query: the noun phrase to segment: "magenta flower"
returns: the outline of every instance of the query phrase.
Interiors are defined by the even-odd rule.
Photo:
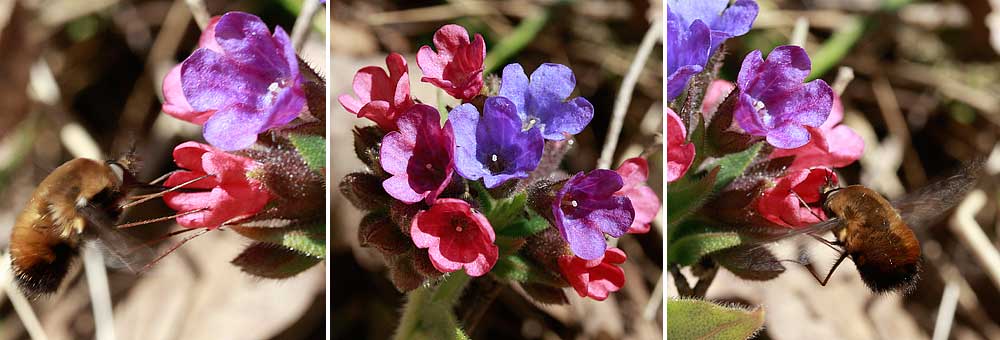
[[[828,183],[837,184],[837,175],[829,168],[812,168],[792,171],[777,179],[773,187],[765,190],[757,200],[756,205],[757,212],[767,220],[780,226],[791,228],[803,227],[821,221],[816,215],[825,220],[825,215],[821,205],[821,192]],[[803,206],[797,196],[807,203],[808,207]]]
[[[598,169],[585,174],[581,171],[565,182],[556,195],[552,203],[552,210],[555,224],[575,255],[586,260],[598,259],[603,255],[607,245],[604,233],[616,238],[624,235],[633,222],[635,215],[632,204],[627,197],[615,195],[623,186],[623,180],[619,174],[612,170]]]
[[[162,111],[167,114],[176,118],[196,124],[203,125],[215,112],[214,108],[204,111],[198,111],[193,108],[184,96],[181,78],[181,70],[184,63],[179,63],[172,68],[165,77],[162,84],[162,91],[164,99],[162,106]],[[200,36],[199,41],[198,48],[206,48],[220,53],[224,53],[221,47],[215,39],[215,28],[221,16],[216,16],[211,18],[209,23]]]
[[[811,136],[808,143],[798,148],[792,149],[776,149],[769,155],[771,159],[790,156],[795,157],[788,170],[798,170],[821,166],[835,168],[847,166],[860,158],[864,150],[864,140],[849,127],[839,124],[843,118],[843,106],[838,95],[834,94],[832,110],[826,121],[819,127],[806,127]]]
[[[401,115],[397,122],[399,130],[391,132],[383,138],[380,154],[382,168],[393,176],[383,181],[383,186],[387,193],[398,200],[408,203],[414,203],[423,199],[428,204],[433,204],[437,197],[450,183],[454,169],[454,154],[455,138],[451,123],[447,121],[442,128],[438,110],[425,104],[417,104]]]
[[[686,128],[678,115],[671,109],[667,107],[667,171],[665,176],[668,183],[683,177],[695,158],[695,144],[687,142]]]
[[[471,43],[466,29],[458,25],[450,24],[442,27],[434,35],[433,40],[437,53],[432,50],[430,46],[422,46],[417,53],[417,63],[423,73],[421,81],[430,83],[442,89],[447,93],[455,98],[467,101],[478,95],[483,87],[483,75],[485,55],[485,43],[483,37],[476,33]]]
[[[510,179],[527,178],[530,171],[535,169],[541,159],[544,146],[544,141],[538,129],[523,130],[515,105],[505,97],[491,97],[486,99],[484,106],[484,114],[481,118],[478,111],[472,104],[464,104],[452,110],[448,120],[453,124],[456,136],[456,167],[459,174],[470,180],[477,180],[482,178],[486,187],[493,188]]]
[[[172,192],[165,194],[163,199],[167,206],[179,212],[201,211],[177,217],[177,223],[183,227],[215,229],[227,223],[254,215],[263,209],[271,198],[270,192],[258,181],[248,177],[247,173],[262,165],[251,159],[227,153],[207,145],[195,142],[185,142],[174,148],[173,155],[176,165],[184,170],[173,172],[163,185],[170,187],[178,185],[205,175],[210,176],[185,186],[190,189],[206,189],[200,192]]]
[[[625,262],[627,256],[623,251],[617,248],[609,248],[602,255],[595,259],[589,260],[570,255],[563,255],[557,260],[563,276],[581,297],[589,297],[598,301],[603,301],[608,297],[609,293],[617,291],[624,286],[625,278],[623,269],[617,266]]]
[[[739,100],[735,109],[734,118],[749,135],[766,137],[767,142],[777,148],[787,149],[796,148],[806,144],[810,139],[810,135],[806,127],[817,127],[827,120],[832,106],[833,90],[822,80],[816,80],[803,84],[811,69],[811,61],[803,48],[796,46],[779,46],[770,53],[765,62],[761,57],[761,52],[756,50],[747,55],[738,76]]]
[[[196,112],[216,111],[204,122],[204,137],[209,143],[223,150],[234,150],[246,148],[255,142],[259,133],[287,124],[298,116],[306,102],[299,72],[297,57],[288,36],[281,27],[276,27],[273,36],[260,18],[250,14],[238,12],[231,12],[222,16],[215,27],[215,40],[221,48],[221,52],[207,47],[198,49],[183,62],[180,76],[184,97]],[[196,115],[191,121],[198,121]]]
[[[388,74],[381,68],[374,66],[364,67],[357,72],[353,81],[353,89],[358,99],[346,93],[338,97],[340,104],[348,111],[360,117],[368,118],[376,123],[385,131],[393,131],[397,129],[396,121],[398,116],[413,106],[414,102],[410,95],[410,86],[408,74],[408,69],[405,58],[397,53],[391,53],[386,58]]]
[[[660,209],[660,200],[656,194],[646,183],[648,176],[648,165],[646,159],[639,157],[636,157],[625,160],[616,171],[622,178],[624,184],[622,188],[615,193],[615,195],[628,197],[634,209],[635,215],[633,221],[626,233],[635,234],[645,233],[649,231],[651,223]]]
[[[481,214],[472,210],[469,204],[462,200],[447,198],[438,199],[428,210],[418,212],[411,223],[410,234],[416,247],[427,249],[432,265],[439,271],[446,273],[464,268],[467,274],[474,277],[481,276],[490,271],[498,260],[498,247],[494,244],[495,234],[488,220]]]
[[[545,139],[560,141],[566,138],[564,134],[574,135],[582,131],[593,118],[594,110],[593,105],[583,97],[569,98],[576,85],[576,80],[572,70],[562,64],[544,63],[531,74],[530,80],[520,64],[510,64],[504,67],[499,95],[508,98],[516,105],[518,114],[526,127],[538,127]]]

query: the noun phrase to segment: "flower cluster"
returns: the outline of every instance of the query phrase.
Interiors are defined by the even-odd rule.
[[[177,212],[176,219],[180,227],[212,230],[227,227],[257,241],[233,261],[248,273],[264,277],[286,277],[304,270],[307,266],[285,271],[266,261],[269,256],[302,257],[302,263],[318,263],[324,255],[322,220],[324,216],[324,133],[322,129],[325,107],[320,105],[325,95],[325,82],[306,66],[301,66],[288,36],[281,27],[275,27],[273,35],[261,18],[248,13],[230,12],[213,18],[202,33],[196,50],[168,73],[163,82],[163,112],[173,117],[203,126],[203,136],[210,145],[192,141],[181,143],[174,148],[173,157],[179,170],[172,172],[163,184],[167,189],[162,196],[166,204]],[[313,240],[295,245],[280,244],[285,234],[310,235]]]
[[[725,41],[748,32],[759,10],[753,0],[713,0],[697,2],[667,0],[669,45],[668,56],[670,107],[667,111],[667,178],[673,219],[669,223],[674,229],[670,244],[690,242],[714,242],[718,250],[736,246],[744,239],[765,239],[827,219],[823,209],[824,193],[839,182],[835,168],[847,166],[859,159],[864,148],[861,138],[850,128],[840,124],[844,114],[840,98],[827,83],[819,79],[808,81],[813,66],[804,48],[792,45],[776,47],[766,55],[758,49],[745,55],[735,82],[717,79],[716,71],[726,55]],[[718,251],[707,255],[742,278],[759,279],[778,275],[753,274],[752,261],[736,260],[727,256],[758,256],[767,249],[755,248],[755,253]],[[697,257],[676,256],[667,260],[673,265],[692,265]]]
[[[602,300],[624,284],[624,273],[616,266],[626,259],[621,249],[609,248],[605,237],[647,232],[660,207],[658,196],[645,184],[648,173],[646,161],[637,157],[624,162],[617,171],[598,169],[550,182],[555,170],[539,164],[557,164],[564,153],[551,152],[585,129],[594,116],[594,106],[585,98],[572,96],[577,82],[572,70],[562,64],[544,63],[528,74],[520,63],[505,65],[498,82],[485,82],[484,67],[486,48],[482,35],[471,36],[461,25],[445,25],[434,34],[433,46],[422,46],[416,56],[423,80],[462,102],[458,106],[442,111],[411,97],[407,64],[401,55],[393,53],[386,58],[387,70],[372,66],[360,69],[354,77],[353,94],[340,95],[339,102],[348,112],[373,121],[377,125],[355,128],[355,149],[370,171],[348,174],[340,183],[341,190],[358,208],[369,211],[359,229],[360,244],[378,249],[386,257],[394,284],[402,291],[412,290],[429,279],[460,270],[473,277],[488,275],[523,285],[530,292],[546,287],[572,287],[582,296]]]

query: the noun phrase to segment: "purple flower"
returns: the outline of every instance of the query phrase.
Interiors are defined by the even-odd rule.
[[[624,182],[617,172],[605,169],[598,169],[586,174],[582,172],[578,173],[565,182],[553,200],[552,209],[555,224],[575,255],[586,260],[595,260],[604,255],[607,245],[603,234],[608,234],[613,237],[619,237],[625,234],[634,219],[634,210],[631,202],[627,197],[614,195],[623,187]]]
[[[576,84],[575,76],[569,68],[561,64],[544,63],[531,74],[530,81],[520,64],[508,64],[503,71],[499,95],[512,101],[516,107],[518,116],[527,128],[537,126],[546,140],[565,140],[564,133],[574,135],[582,131],[593,117],[594,111],[593,105],[583,97],[568,99]]]
[[[685,0],[680,1],[670,0],[667,5],[668,45],[668,100],[674,100],[686,86],[690,77],[702,71],[709,58],[726,39],[747,33],[758,13],[758,5],[752,0],[739,0],[727,8],[730,0],[701,0],[697,1]]]
[[[398,131],[391,132],[383,138],[380,154],[382,168],[393,176],[383,181],[383,187],[392,197],[407,203],[414,203],[423,199],[429,204],[433,204],[437,197],[450,183],[454,169],[454,151],[455,139],[451,123],[447,122],[441,127],[439,114],[436,108],[423,104],[416,104],[397,119]]]
[[[668,99],[673,101],[684,89],[692,76],[701,72],[708,60],[711,47],[710,29],[703,21],[697,20],[689,26],[683,26],[679,18],[668,8],[668,18],[667,22],[668,34],[667,60],[668,64]]]
[[[215,27],[215,39],[221,48],[221,52],[206,48],[198,49],[182,63],[181,80],[184,96],[196,111],[217,111],[204,123],[204,137],[211,144],[223,150],[236,150],[246,148],[255,142],[259,133],[287,124],[298,116],[306,102],[299,72],[297,57],[287,34],[281,27],[276,27],[273,36],[258,16],[239,12],[229,12],[221,17]]]
[[[796,148],[806,144],[810,139],[810,135],[805,126],[818,127],[828,119],[833,103],[833,90],[822,80],[816,80],[803,84],[811,69],[810,59],[804,50],[797,46],[779,46],[769,54],[766,61],[762,60],[760,51],[756,50],[748,54],[744,60],[738,76],[739,101],[735,109],[734,116],[741,128],[751,135],[765,136],[768,143],[778,148],[787,149]]]
[[[700,0],[696,1],[686,0],[668,0],[668,12],[674,13],[678,24],[684,28],[690,27],[697,21],[703,22],[711,31],[711,54],[727,39],[748,33],[759,11],[758,5],[752,0],[737,0],[733,5],[728,7],[730,0]]]
[[[453,123],[456,137],[456,167],[459,174],[470,180],[477,180],[483,178],[486,187],[493,188],[512,178],[527,178],[529,172],[536,168],[541,158],[545,140],[538,129],[522,130],[522,124],[517,114],[517,108],[509,99],[502,97],[491,97],[486,99],[484,106],[484,114],[481,119],[477,108],[471,104],[464,104],[452,110],[448,119]]]

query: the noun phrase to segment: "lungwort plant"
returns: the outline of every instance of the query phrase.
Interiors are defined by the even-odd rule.
[[[746,280],[771,280],[786,269],[767,248],[756,246],[761,242],[825,219],[821,198],[822,189],[838,182],[834,168],[846,166],[859,158],[864,148],[861,138],[848,127],[839,125],[844,113],[837,96],[823,80],[809,80],[812,62],[803,48],[791,45],[774,47],[765,57],[759,49],[744,56],[735,84],[718,78],[718,70],[726,55],[725,41],[748,32],[757,16],[758,6],[753,0],[669,1],[668,6],[668,91],[669,97],[667,151],[668,207],[668,266],[682,299],[668,300],[669,337],[694,338],[720,331],[734,339],[750,337],[763,323],[763,307],[747,310],[701,301],[720,267]],[[698,281],[692,286],[680,270],[688,266]]]
[[[386,68],[371,66],[360,69],[353,79],[353,94],[340,95],[339,102],[349,112],[376,124],[354,128],[356,156],[366,165],[366,170],[345,175],[338,188],[357,208],[366,211],[357,233],[361,245],[377,249],[384,256],[394,286],[408,296],[396,334],[396,339],[439,339],[466,338],[466,327],[455,318],[454,307],[463,300],[488,306],[492,297],[478,296],[460,298],[471,280],[483,280],[495,287],[518,285],[536,301],[548,304],[567,304],[566,287],[582,297],[603,300],[624,286],[625,276],[621,266],[628,256],[606,240],[630,233],[645,233],[660,207],[659,199],[645,183],[648,169],[643,158],[629,159],[616,170],[600,169],[563,176],[557,166],[573,144],[573,136],[587,127],[594,115],[594,106],[585,98],[572,96],[577,81],[570,67],[547,62],[528,72],[519,64],[505,65],[500,76],[484,74],[485,43],[479,33],[472,37],[461,25],[445,25],[434,34],[432,46],[422,46],[416,57],[423,81],[434,85],[442,92],[462,102],[455,107],[436,108],[410,96],[409,68],[403,56],[393,53],[386,57]]]

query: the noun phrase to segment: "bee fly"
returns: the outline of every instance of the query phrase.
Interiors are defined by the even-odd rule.
[[[129,155],[116,161],[105,162],[84,158],[77,158],[66,162],[54,170],[38,185],[23,211],[18,216],[13,227],[10,242],[11,267],[17,284],[26,296],[34,297],[55,292],[65,277],[82,244],[89,240],[110,256],[111,262],[136,272],[140,263],[151,264],[152,252],[148,247],[121,232],[119,228],[166,220],[179,215],[175,215],[119,226],[115,226],[124,208],[161,196],[165,192],[179,189],[182,185],[155,194],[145,195],[142,199],[126,203],[130,191],[139,188],[163,188],[154,185],[138,182],[134,176],[134,161]]]
[[[824,188],[821,197],[822,207],[829,219],[779,236],[774,240],[796,235],[809,235],[841,253],[823,280],[809,263],[804,263],[816,280],[824,287],[837,267],[849,256],[854,262],[864,283],[874,292],[908,291],[915,286],[920,272],[921,252],[920,244],[911,228],[925,227],[937,220],[945,212],[958,203],[973,186],[983,162],[982,158],[969,163],[955,175],[929,185],[900,199],[891,202],[875,191],[860,185],[853,185],[841,188]],[[827,231],[832,231],[837,240],[830,241],[818,236]]]

